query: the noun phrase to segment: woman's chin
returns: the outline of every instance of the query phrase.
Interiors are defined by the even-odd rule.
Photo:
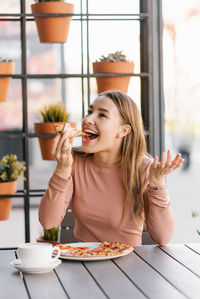
[[[86,153],[93,153],[95,149],[94,145],[95,146],[97,140],[96,140],[97,138],[93,139],[83,140],[82,138],[82,150]]]

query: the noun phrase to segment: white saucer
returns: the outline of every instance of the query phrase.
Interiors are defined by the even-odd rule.
[[[25,272],[23,273],[28,273],[37,274],[49,272],[54,269],[59,265],[60,265],[61,261],[62,260],[56,259],[56,260],[49,263],[49,265],[39,267],[35,268],[24,267],[21,263],[19,259],[14,259],[16,260],[11,261],[11,265],[16,268],[20,271]]]

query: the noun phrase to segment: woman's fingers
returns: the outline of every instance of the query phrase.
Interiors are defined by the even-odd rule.
[[[67,133],[66,134],[64,133],[61,138],[59,143],[57,147],[57,151],[56,151],[59,155],[62,151],[63,150],[67,150],[69,142],[69,139]]]
[[[165,162],[166,167],[171,167],[172,159],[171,151],[169,149],[167,152],[167,157],[166,164]]]
[[[56,154],[56,150],[60,139],[61,139],[61,135],[57,135],[53,140],[52,148],[51,151],[52,155],[55,155]]]
[[[181,154],[177,154],[175,158],[172,161],[172,157],[171,152],[169,149],[167,152],[167,158],[164,151],[163,153],[162,151],[161,156],[160,163],[157,156],[156,155],[153,161],[152,166],[154,168],[159,168],[164,170],[165,171],[173,170],[179,167],[180,167],[184,160],[184,159],[181,158]]]
[[[173,161],[172,160],[171,167],[173,167],[174,168],[181,158],[181,154],[177,154]]]
[[[156,168],[158,163],[158,156],[155,156],[153,162],[151,166],[154,168]]]
[[[64,154],[62,153],[66,154],[70,152],[71,152],[71,144],[69,142],[69,138],[66,138],[63,143],[62,146],[61,150],[61,154]]]
[[[54,138],[52,148],[52,154],[57,157],[61,155],[62,153],[67,151],[69,146],[69,132],[65,131],[62,135],[58,135]]]
[[[173,170],[174,170],[180,167],[184,161],[185,160],[181,158],[181,154],[178,154],[172,162],[172,164]]]
[[[166,167],[165,166],[166,159],[165,158],[165,154],[163,151],[161,155],[160,166],[162,168]]]

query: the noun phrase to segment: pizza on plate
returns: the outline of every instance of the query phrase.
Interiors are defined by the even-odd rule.
[[[81,136],[88,136],[90,135],[86,133],[81,130],[73,129],[75,128],[71,127],[70,123],[66,123],[64,124],[55,124],[54,127],[57,135],[62,134],[67,130],[69,130],[70,134],[69,138],[70,137]]]
[[[71,246],[67,244],[58,244],[61,250],[61,256],[76,257],[103,257],[110,256],[110,257],[114,256],[118,256],[127,254],[133,251],[134,249],[133,247],[122,243],[114,242],[109,242],[103,241],[100,245],[93,249],[92,250],[88,247],[79,247]]]

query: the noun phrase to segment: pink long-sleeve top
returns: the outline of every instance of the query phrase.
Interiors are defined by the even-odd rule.
[[[75,218],[75,224],[74,235],[77,240],[81,242],[99,242],[103,241],[118,242],[134,245],[141,245],[141,238],[144,222],[148,231],[155,242],[161,245],[165,245],[169,242],[174,230],[174,220],[168,199],[167,186],[160,190],[152,190],[148,188],[148,176],[151,160],[146,157],[143,158],[142,169],[145,179],[146,190],[144,194],[144,213],[140,219],[132,218],[128,212],[122,222],[125,199],[125,189],[123,181],[122,170],[120,162],[113,165],[107,165],[99,163],[95,161],[93,155],[85,156],[74,152],[72,174],[68,180],[65,179],[54,172],[49,182],[49,185],[41,201],[39,209],[39,218],[40,222],[44,228],[49,229],[59,224],[65,216],[67,207],[72,198],[72,211]]]

